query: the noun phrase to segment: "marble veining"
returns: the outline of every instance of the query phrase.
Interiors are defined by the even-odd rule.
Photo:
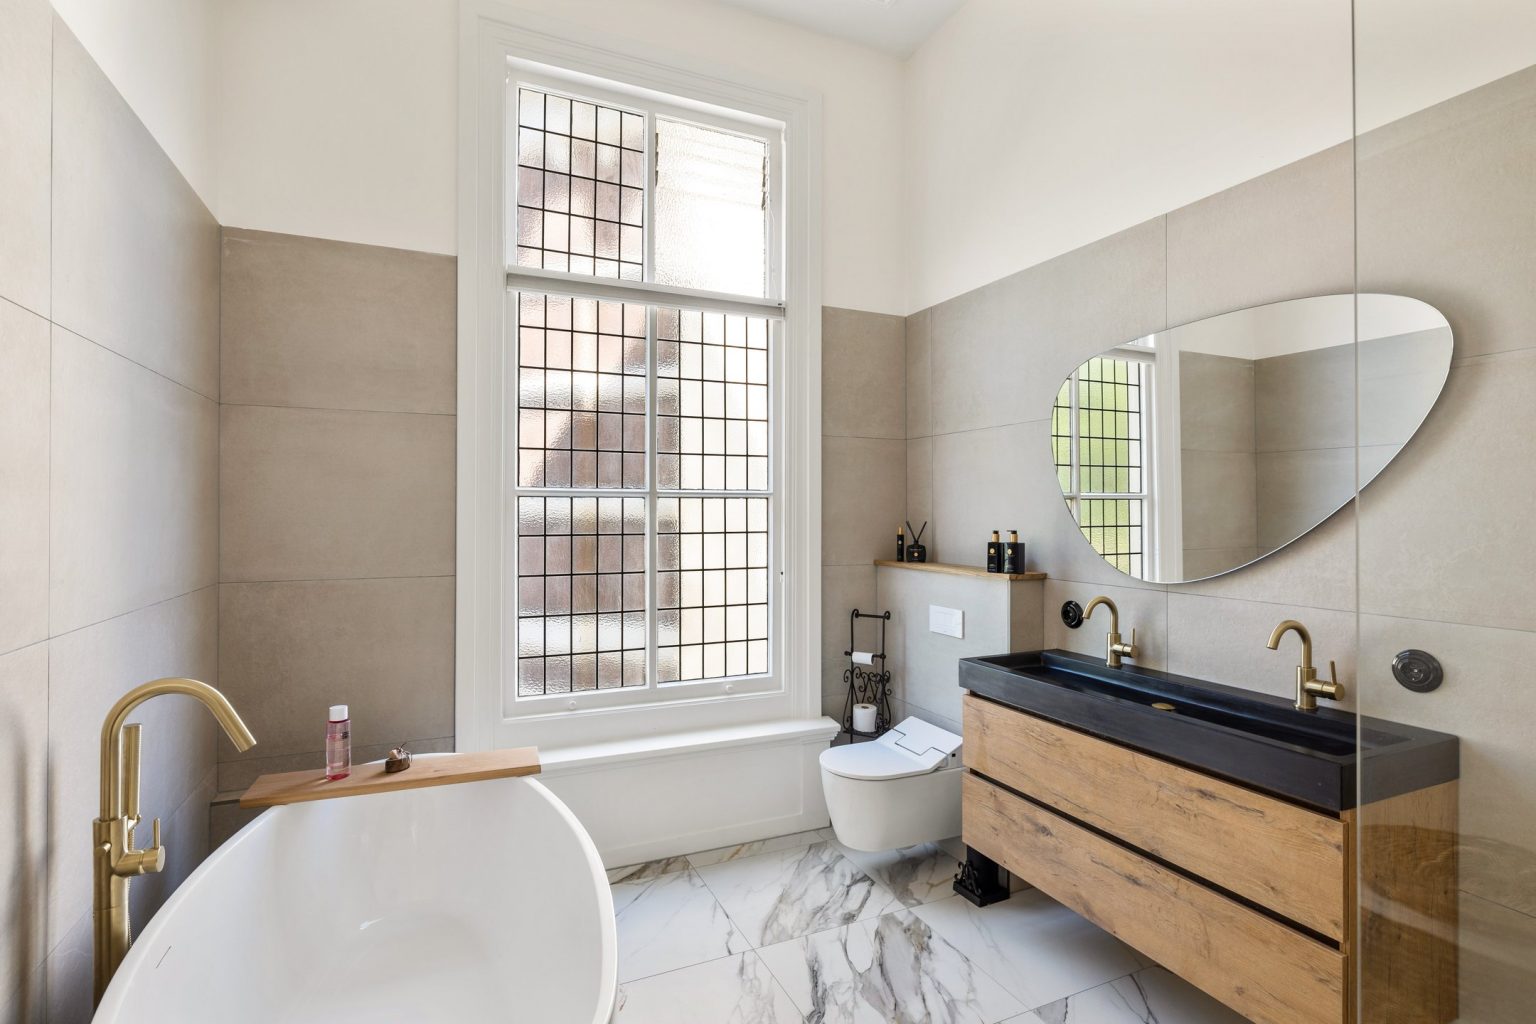
[[[883,913],[900,905],[886,889],[842,855],[830,843],[820,842],[801,849],[783,850],[698,868],[700,875],[754,947],[769,945]]]
[[[616,1001],[615,1024],[801,1024],[804,1018],[756,953],[745,952],[622,985]]]
[[[606,873],[609,884],[642,881],[685,870],[691,866],[687,857],[671,857],[615,868],[608,869]]]
[[[629,981],[741,952],[751,948],[698,875],[690,869],[635,881],[626,881],[612,886],[618,933],[620,982]]]
[[[812,830],[690,854],[686,859],[693,867],[697,868],[733,860],[738,860],[764,853],[803,848],[827,838],[823,833],[828,830]]]
[[[1037,1008],[1032,1016],[1042,1024],[1245,1024],[1246,1019],[1160,967],[1154,967]]]
[[[967,959],[910,912],[900,911],[763,949],[759,953],[811,1024],[993,1024],[1026,1009],[994,980],[977,970]]]
[[[853,850],[833,841],[837,850],[891,892],[902,905],[909,908],[953,895],[953,882],[958,869],[958,860],[938,843],[927,843],[898,850],[871,852]]]

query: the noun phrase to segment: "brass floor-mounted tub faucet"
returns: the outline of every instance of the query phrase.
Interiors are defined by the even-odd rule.
[[[142,684],[125,694],[108,712],[101,735],[100,816],[93,825],[94,893],[94,1001],[98,1004],[132,941],[129,913],[129,882],[135,876],[160,872],[165,865],[159,818],[153,821],[151,847],[141,850],[135,848],[135,830],[140,821],[140,775],[141,725],[125,723],[128,715],[144,702],[158,695],[177,694],[192,697],[207,707],[240,752],[253,746],[256,740],[226,698],[207,683],[185,678],[165,678]]]

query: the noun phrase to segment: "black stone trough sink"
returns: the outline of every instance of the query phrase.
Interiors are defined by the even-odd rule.
[[[1314,808],[1335,813],[1458,778],[1459,750],[1456,736],[1323,707],[1315,712],[1300,712],[1289,699],[1133,665],[1110,669],[1104,660],[1058,649],[960,660],[960,687],[989,700]]]

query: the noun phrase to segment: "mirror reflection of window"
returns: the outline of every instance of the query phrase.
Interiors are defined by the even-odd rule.
[[[1059,483],[1083,534],[1096,551],[1119,570],[1140,578],[1155,556],[1153,506],[1149,500],[1151,485],[1153,355],[1126,349],[1092,359],[1075,371],[1059,391],[1053,413],[1053,444]]]

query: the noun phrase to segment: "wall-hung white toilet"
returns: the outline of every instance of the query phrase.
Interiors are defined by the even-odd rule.
[[[958,836],[961,830],[961,736],[910,717],[873,741],[831,747],[819,756],[826,803],[837,840],[851,849],[875,852]]]

